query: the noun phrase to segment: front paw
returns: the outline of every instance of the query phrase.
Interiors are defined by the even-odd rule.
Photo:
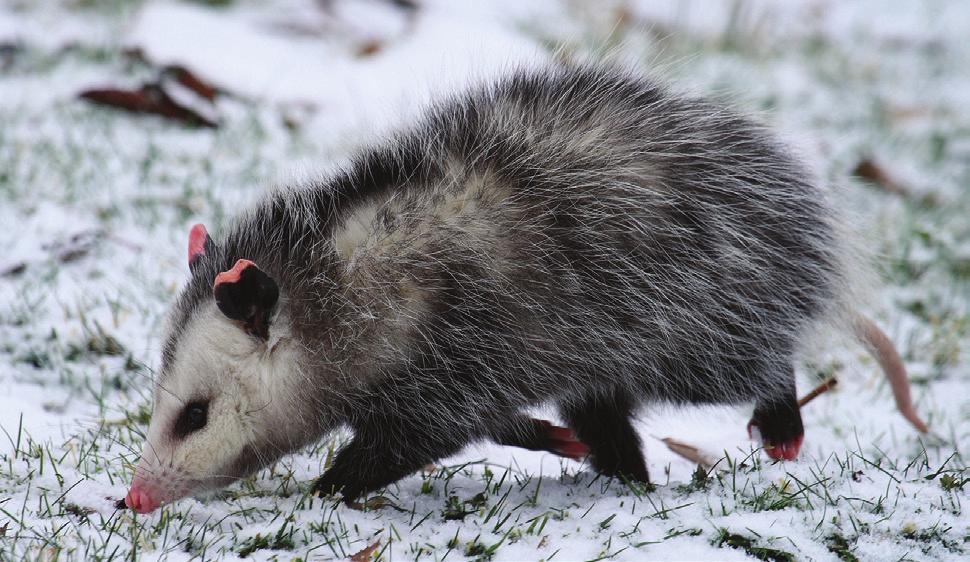
[[[773,460],[782,460],[791,461],[797,458],[804,439],[804,432],[800,425],[796,426],[784,425],[763,425],[753,418],[747,425],[749,438],[761,442],[766,455]]]
[[[340,478],[333,477],[327,472],[315,482],[312,488],[312,494],[320,498],[327,499],[335,498],[339,495],[342,502],[349,506],[353,506],[356,499],[361,495],[362,491],[360,488],[344,482]]]
[[[327,473],[317,479],[312,486],[312,494],[321,498],[329,498],[334,497],[341,493],[345,486]]]

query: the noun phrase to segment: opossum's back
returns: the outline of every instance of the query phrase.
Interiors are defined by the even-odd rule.
[[[518,75],[490,89],[441,109],[428,128],[437,131],[443,158],[479,172],[501,203],[492,219],[506,228],[494,244],[505,257],[507,284],[494,277],[494,263],[484,265],[469,282],[479,294],[491,275],[492,293],[510,294],[510,308],[531,309],[536,328],[560,355],[594,358],[601,366],[604,348],[618,368],[642,365],[645,352],[666,361],[657,370],[711,370],[731,360],[776,368],[788,360],[801,330],[811,321],[827,313],[840,283],[839,255],[825,202],[806,174],[773,138],[754,124],[716,105],[675,96],[647,82],[594,69]],[[520,324],[523,315],[505,311]]]
[[[608,71],[588,68],[519,73],[499,83],[437,107],[419,127],[359,160],[345,182],[364,203],[355,204],[336,235],[338,250],[370,287],[406,278],[406,300],[423,291],[429,314],[417,333],[430,353],[475,371],[483,381],[529,371],[529,384],[560,379],[564,373],[592,371],[625,385],[632,370],[670,390],[682,377],[706,376],[711,382],[731,371],[751,377],[754,387],[789,362],[802,328],[831,309],[841,277],[839,252],[824,199],[782,147],[756,125],[719,106],[674,95],[651,83]],[[729,389],[712,390],[743,394],[744,379]],[[423,312],[409,309],[403,315],[411,319]]]

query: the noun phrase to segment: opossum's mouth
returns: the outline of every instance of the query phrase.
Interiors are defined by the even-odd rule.
[[[128,493],[124,501],[126,506],[140,514],[150,513],[163,506],[188,497],[202,495],[222,489],[237,481],[254,473],[265,465],[265,460],[258,456],[251,445],[247,445],[234,461],[213,475],[203,476],[191,475],[172,466],[164,465],[139,465]]]
[[[222,488],[236,480],[228,477],[216,477],[204,479],[188,479],[183,477],[167,478],[157,478],[155,474],[148,478],[137,474],[124,501],[127,507],[140,514],[150,513],[163,506],[185,498]]]
[[[125,498],[125,504],[134,511],[140,514],[146,514],[154,511],[163,505],[170,503],[188,495],[180,490],[181,486],[175,488],[168,486],[160,486],[143,479],[135,478]]]
[[[124,502],[127,507],[140,514],[150,513],[162,505],[156,493],[151,492],[150,489],[142,485],[133,484],[125,498]]]

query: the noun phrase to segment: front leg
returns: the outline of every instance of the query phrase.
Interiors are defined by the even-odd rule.
[[[341,493],[345,503],[349,504],[365,493],[381,488],[402,478],[415,471],[425,464],[423,460],[395,458],[389,451],[370,448],[360,437],[356,437],[339,452],[330,468],[314,483],[313,492],[321,498]]]
[[[793,460],[797,457],[804,438],[804,430],[795,389],[794,372],[790,369],[785,386],[777,392],[777,396],[767,399],[763,398],[757,401],[752,419],[748,425],[749,437],[761,439],[766,455],[775,460]]]
[[[331,467],[314,483],[313,492],[322,498],[340,492],[345,503],[349,504],[362,495],[380,489],[417,471],[428,464],[456,453],[468,440],[457,439],[445,428],[423,424],[395,424],[383,416],[380,427],[376,424],[363,426],[356,429],[354,438],[337,455]],[[388,426],[397,425],[397,431]]]

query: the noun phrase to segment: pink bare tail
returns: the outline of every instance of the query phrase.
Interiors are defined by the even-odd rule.
[[[867,348],[870,354],[876,359],[887,378],[893,393],[898,410],[918,431],[925,434],[929,432],[929,428],[916,412],[912,402],[909,381],[904,363],[889,337],[877,326],[870,320],[860,315],[856,315],[853,320],[853,329],[856,336]]]

